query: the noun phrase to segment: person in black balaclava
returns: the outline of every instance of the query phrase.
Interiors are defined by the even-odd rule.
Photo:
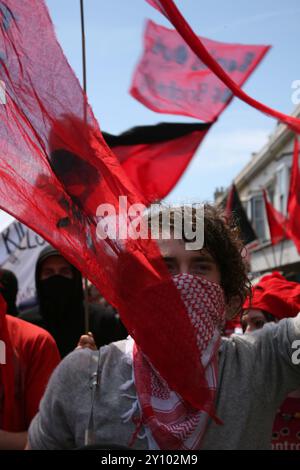
[[[19,314],[21,318],[37,325],[49,331],[56,341],[59,350],[62,357],[71,352],[76,344],[78,337],[84,329],[83,291],[81,274],[62,257],[59,252],[50,246],[43,249],[38,258],[36,266],[35,275],[36,291],[39,305],[32,309]]]
[[[84,332],[84,296],[81,273],[73,266],[53,247],[48,246],[42,250],[37,261],[35,276],[37,295],[39,306],[20,314],[20,318],[40,326],[50,332],[56,341],[59,350],[62,358],[75,348],[80,337]],[[105,308],[99,305],[89,304],[90,330],[93,334],[98,347],[125,338],[127,333],[112,307]]]
[[[5,300],[7,307],[7,314],[14,316],[18,316],[18,310],[16,305],[16,301],[18,290],[18,282],[17,278],[13,272],[9,270],[4,269],[0,269],[0,292]]]

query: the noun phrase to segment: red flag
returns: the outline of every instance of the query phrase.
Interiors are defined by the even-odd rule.
[[[236,220],[240,230],[240,235],[245,245],[247,245],[257,240],[257,236],[248,218],[245,210],[240,200],[235,184],[233,184],[227,198],[226,204],[225,211],[226,216],[229,217],[233,216],[235,220]]]
[[[269,227],[272,246],[280,242],[284,239],[289,237],[288,233],[287,220],[282,213],[276,210],[268,200],[267,194],[265,190],[263,190],[263,195],[265,206],[267,217]]]
[[[206,122],[214,121],[229,103],[233,97],[232,93],[214,73],[201,61],[197,57],[184,41],[178,32],[158,25],[152,21],[148,21],[144,35],[144,54],[135,72],[130,92],[132,96],[154,111],[162,113],[177,114],[195,117]],[[207,49],[230,75],[230,76],[239,86],[243,85],[269,50],[269,46],[230,44],[217,42],[204,38],[200,38]]]
[[[296,137],[295,139],[293,157],[293,161],[290,179],[290,184],[288,202],[288,226],[290,233],[290,235],[294,242],[296,246],[299,253],[300,253],[300,188],[300,183],[299,160],[299,145],[298,140]]]
[[[146,126],[136,127],[117,136],[106,133],[102,133],[107,144],[111,147],[129,178],[143,195],[148,203],[163,199],[174,187],[189,163],[201,142],[210,128],[210,124],[199,124],[161,123],[154,126]]]
[[[286,124],[297,133],[300,133],[300,119],[286,115],[273,109],[254,99],[248,95],[238,86],[209,52],[203,43],[191,28],[176,6],[173,0],[154,0],[156,9],[157,8],[163,9],[165,15],[173,25],[185,41],[190,47],[201,61],[229,88],[233,94],[251,106],[281,121]],[[145,0],[149,3],[153,5],[153,0]]]
[[[139,239],[126,242],[121,237],[101,239],[97,231],[96,209],[101,204],[110,204],[125,231],[133,217],[119,207],[120,197],[126,196],[129,207],[145,201],[127,177],[117,159],[105,144],[96,121],[78,81],[67,62],[56,40],[50,18],[43,0],[7,0],[0,3],[0,79],[6,86],[5,104],[0,104],[0,206],[30,227],[59,249],[67,259],[97,286],[110,303],[117,307],[126,327],[141,348],[171,387],[195,407],[201,406],[201,394],[205,386],[202,367],[197,357],[198,350],[195,334],[178,292],[173,283],[153,241]],[[156,285],[160,285],[160,296],[156,292]],[[170,340],[164,341],[169,334]]]

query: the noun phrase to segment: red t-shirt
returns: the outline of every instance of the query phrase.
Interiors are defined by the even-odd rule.
[[[0,428],[7,431],[18,432],[27,430],[32,419],[38,411],[39,403],[42,397],[51,374],[60,361],[60,356],[55,341],[49,333],[41,328],[20,319],[7,315],[6,316],[7,329],[14,353],[14,361],[15,393],[14,399],[17,418],[15,426],[11,425],[10,428],[3,428],[3,402],[4,394],[2,380],[0,375]],[[0,373],[2,369],[6,365],[0,365]]]
[[[300,450],[300,398],[288,397],[281,406],[276,416],[273,427],[272,444],[272,450]]]

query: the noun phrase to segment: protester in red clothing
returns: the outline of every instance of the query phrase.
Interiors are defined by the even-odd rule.
[[[60,361],[59,353],[54,340],[48,332],[24,321],[6,314],[6,303],[0,294],[0,449],[23,449],[26,443],[27,435],[27,430],[32,419],[38,411],[39,404],[51,374]]]
[[[300,310],[300,283],[287,281],[279,272],[273,272],[272,274],[264,276],[260,281],[252,290],[252,299],[248,298],[243,306],[243,310],[242,323],[246,332],[250,333],[263,327],[265,323],[272,322],[277,322],[283,318],[294,317]],[[272,446],[273,450],[300,450],[300,389],[289,395],[280,407],[277,414],[274,422],[272,440]]]

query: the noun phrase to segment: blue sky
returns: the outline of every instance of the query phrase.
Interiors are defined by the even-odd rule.
[[[146,18],[150,18],[160,24],[171,27],[167,20],[143,0],[85,0],[88,96],[101,128],[106,132],[119,133],[135,125],[154,124],[161,121],[192,122],[189,118],[154,113],[133,99],[128,93],[134,68],[142,52],[142,36]],[[291,113],[294,107],[291,100],[291,82],[300,78],[300,0],[253,0],[249,2],[237,0],[175,0],[177,4],[198,35],[220,41],[272,45],[272,49],[244,86],[245,91],[259,100],[285,113]],[[177,202],[187,200],[212,200],[216,186],[228,186],[234,177],[248,161],[252,152],[258,151],[267,140],[276,123],[274,119],[269,118],[235,98],[209,134],[183,177],[168,198]],[[46,0],[58,37],[67,58],[80,80],[82,76],[79,0]],[[6,221],[6,217],[2,217],[2,222]]]

